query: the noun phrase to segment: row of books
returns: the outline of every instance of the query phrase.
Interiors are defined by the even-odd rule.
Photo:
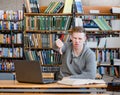
[[[13,35],[9,34],[0,34],[0,45],[1,43],[6,44],[12,44],[10,43],[17,44],[22,44],[22,34],[20,33],[16,33],[18,34],[11,34]]]
[[[0,71],[14,71],[15,70],[14,63],[13,64],[12,60],[7,61],[9,60],[2,60],[0,63]]]
[[[26,60],[32,60],[41,61],[39,62],[43,65],[50,65],[61,64],[61,57],[59,53],[53,50],[44,50],[38,51],[32,50],[34,51],[28,50],[27,50],[23,53],[25,53],[25,56]]]
[[[50,2],[50,3],[44,12],[45,13],[57,13],[63,8],[64,4],[63,2]]]
[[[52,48],[52,34],[27,34],[29,35],[25,37],[24,41],[25,47],[29,47],[40,48]]]
[[[97,24],[92,20],[85,20],[87,21],[83,21],[83,27],[86,28],[99,28]]]
[[[26,45],[24,45],[27,49],[27,47],[32,48],[32,47],[35,48],[52,48],[53,45],[56,39],[60,38],[61,40],[65,42],[69,41],[69,35],[67,34],[59,34],[55,33],[53,34],[49,34],[43,33],[45,34],[28,34],[28,36],[25,36],[24,40],[24,44]]]
[[[120,38],[120,37],[104,37],[100,38],[95,39],[97,40],[92,41],[88,41],[85,43],[89,46],[88,47],[92,48],[105,49],[116,48],[120,48],[120,42],[119,44]]]
[[[110,62],[114,59],[120,59],[120,55],[119,50],[114,50],[108,49],[110,50],[95,50],[96,56],[96,60],[98,63],[103,64],[103,63],[106,64],[114,64]]]
[[[55,72],[60,71],[60,67],[58,66],[51,66],[47,67],[49,66],[45,67],[47,66],[42,66],[42,71],[45,72],[50,72],[48,73],[53,72]]]
[[[103,18],[107,20],[117,19],[117,16],[100,16],[96,15],[98,16],[94,15],[84,15],[86,16],[82,16],[80,17],[84,20],[88,20],[97,19],[95,18],[99,19]]]
[[[5,57],[8,58],[6,57],[17,58],[22,58],[23,56],[23,48],[19,47],[20,48],[16,47],[18,48],[0,48],[0,57]]]
[[[32,17],[27,17],[25,18],[26,20],[25,24],[26,22],[26,30],[68,30],[69,29],[71,24],[72,18],[71,16],[30,16]]]
[[[38,52],[38,56],[40,57],[40,61],[42,64],[43,65],[45,64],[48,65],[46,64],[51,65],[49,64],[53,65],[57,64],[61,64],[61,56],[58,52],[51,50],[43,50]]]
[[[60,12],[60,11],[63,7],[63,13],[72,13],[72,8],[73,2],[75,4],[75,8],[76,12],[81,13],[83,12],[82,4],[81,0],[75,0],[75,2],[72,0],[65,0],[65,3],[59,1],[58,3],[58,1],[56,2],[51,1],[50,3],[44,12],[45,13],[56,13]],[[38,13],[40,12],[39,7],[39,5],[38,0],[26,0],[25,5],[26,3],[26,6],[27,12]]]
[[[17,22],[5,21],[0,21],[0,30],[21,30],[22,28],[22,21]]]
[[[13,20],[17,21],[18,20],[22,20],[23,18],[23,10],[19,10],[15,11],[11,10],[0,10],[0,20]]]
[[[99,69],[98,70],[99,74],[104,75],[105,74],[106,75],[119,77],[119,71],[117,67],[111,66],[106,67],[108,66],[102,66],[97,68]]]
[[[70,16],[51,16],[53,17],[49,16],[33,16],[29,17],[26,17],[26,30],[67,30],[72,26],[70,26],[72,21],[72,17]],[[94,31],[96,30],[97,31],[101,29],[102,30],[107,31],[116,30],[120,30],[120,25],[119,27],[120,20],[107,20],[102,16],[103,17],[92,19],[94,20],[83,20],[81,23],[81,24],[81,26],[83,22],[83,26],[87,32],[88,30],[90,31],[94,30]],[[77,19],[75,23],[76,23],[80,23],[80,21],[78,22],[78,20]],[[119,25],[116,25],[117,24]]]

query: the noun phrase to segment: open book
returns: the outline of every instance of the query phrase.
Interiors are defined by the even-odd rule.
[[[70,85],[78,85],[91,84],[103,84],[107,83],[103,80],[91,79],[63,79],[57,82],[57,83],[61,84]]]

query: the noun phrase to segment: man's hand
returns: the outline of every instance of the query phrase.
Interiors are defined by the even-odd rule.
[[[59,49],[59,53],[62,54],[62,50],[63,42],[59,39],[56,40],[56,45]]]

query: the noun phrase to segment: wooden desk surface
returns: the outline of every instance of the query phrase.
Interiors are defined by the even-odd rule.
[[[25,83],[20,83],[16,81],[12,80],[0,80],[0,88],[42,88],[40,89],[44,88],[42,89],[49,88],[107,88],[107,84],[96,84],[84,85],[72,86],[64,85],[56,83],[46,84],[39,84]]]
[[[110,95],[108,94],[86,94],[74,93],[0,93],[0,95]]]

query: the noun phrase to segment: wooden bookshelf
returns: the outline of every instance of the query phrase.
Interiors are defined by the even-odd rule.
[[[23,28],[23,11],[21,10],[14,11],[10,10],[5,10],[7,11],[1,10],[4,14],[3,13],[4,18],[1,18],[0,21],[1,25],[0,23],[0,72],[13,72],[15,70],[13,60],[19,60],[24,59],[24,55],[23,53],[24,47],[24,43],[22,39],[24,38],[23,31],[24,31]],[[10,13],[12,14],[9,14]]]
[[[120,14],[115,14],[111,13],[111,8],[114,7],[118,7],[116,6],[83,6],[83,9],[84,13],[75,13],[76,18],[78,15],[79,17],[92,16],[90,17],[94,16],[98,17],[99,16],[103,17],[108,16],[108,17],[113,16],[117,17],[114,19],[118,19],[120,18]],[[102,37],[107,37],[112,35],[113,36],[117,36],[115,37],[119,36],[120,30],[115,30],[117,31],[111,30],[89,30],[91,31],[86,31],[87,36],[90,36],[94,37],[92,36],[96,37],[95,36],[99,38]],[[50,14],[44,13],[44,12],[47,7],[48,6],[42,6],[38,9],[40,9],[40,13],[27,13],[23,14],[26,16],[24,17],[37,16],[52,16],[50,17],[55,16],[70,16],[72,17],[73,15],[71,13],[65,14],[61,12],[59,13]],[[55,32],[60,31],[61,33],[66,31],[56,30],[51,30],[53,31],[45,30],[31,30],[27,29],[29,30],[26,29],[25,32],[28,33],[46,33],[50,34],[48,33],[52,34],[57,33]],[[90,10],[99,10],[99,13],[90,13]],[[117,50],[120,48],[118,47],[114,48],[106,48],[109,49],[113,50]],[[104,50],[104,48],[99,48],[99,49],[97,48],[92,49],[95,50]],[[86,20],[87,22],[87,19],[82,18],[84,22]],[[71,30],[68,30],[68,34],[70,31]],[[33,49],[34,50],[35,48],[33,47],[34,48],[30,48]],[[38,49],[36,49],[36,50],[40,50]],[[90,20],[89,18],[88,21]],[[29,48],[25,48],[28,49],[29,49]]]

